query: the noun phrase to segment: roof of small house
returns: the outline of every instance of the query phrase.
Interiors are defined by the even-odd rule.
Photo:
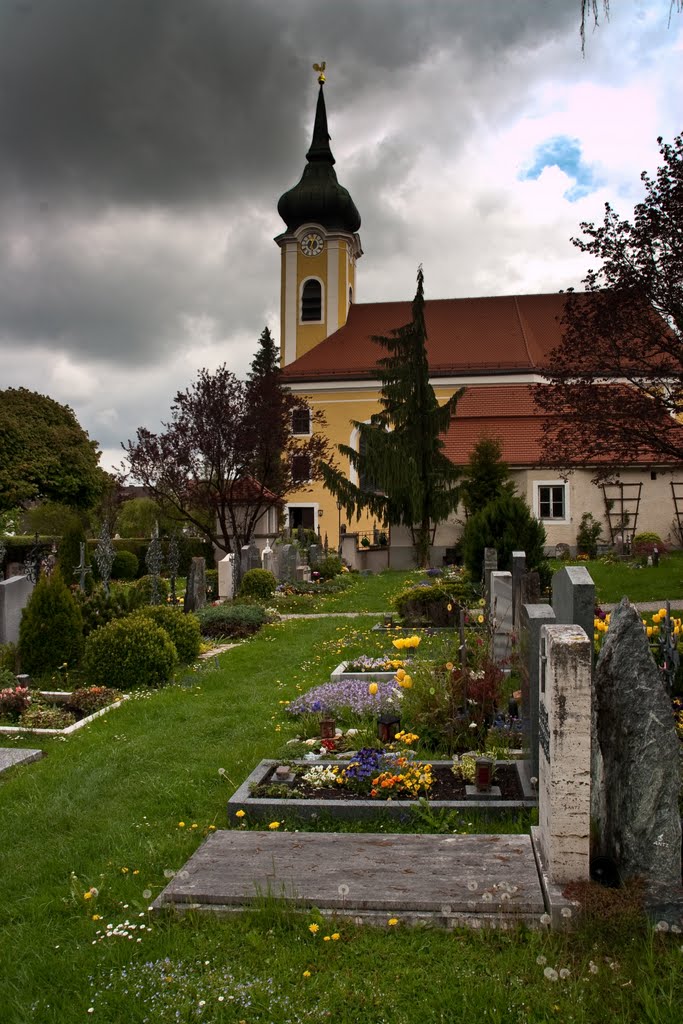
[[[562,341],[561,322],[566,296],[562,293],[453,299],[430,299],[425,303],[426,343],[431,377],[540,372],[547,366],[549,353]],[[282,369],[284,377],[289,382],[362,379],[376,376],[376,362],[387,352],[371,338],[390,334],[391,330],[411,322],[411,301],[352,304],[345,325],[315,347]]]

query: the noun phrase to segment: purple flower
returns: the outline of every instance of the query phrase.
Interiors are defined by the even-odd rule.
[[[323,708],[333,714],[340,715],[351,713],[362,716],[377,715],[390,710],[395,710],[400,706],[401,694],[394,681],[382,681],[377,683],[377,694],[369,694],[367,680],[359,679],[334,681],[314,687],[291,703],[287,709],[290,714],[295,715],[318,712]]]

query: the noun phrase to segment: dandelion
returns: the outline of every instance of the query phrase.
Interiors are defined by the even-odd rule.
[[[196,829],[198,828],[198,824],[197,823],[193,823],[191,827],[192,829]]]
[[[545,912],[540,918],[540,923],[545,926],[551,925],[551,917]]]
[[[559,972],[559,977],[563,980],[567,979],[570,975],[570,970],[566,968],[562,968]]]
[[[102,919],[101,915],[97,914],[92,915],[92,921],[97,921]]]
[[[554,969],[550,967],[546,967],[544,970],[544,977],[548,980],[553,982],[557,981],[559,977],[558,972]]]
[[[88,891],[86,891],[83,895],[84,900],[88,900],[92,899],[92,892]]]
[[[281,823],[278,821],[274,821],[270,823],[269,824],[269,829],[274,830],[278,829],[279,828]]]
[[[547,958],[543,955],[538,955],[536,959],[536,963],[541,966],[544,966],[547,962]]]
[[[598,965],[593,962],[594,961],[589,961],[589,972],[592,974],[597,974],[599,970]]]
[[[315,923],[311,923],[308,927],[309,932],[313,933],[311,934],[316,934],[319,930],[319,925]]]
[[[483,624],[485,620],[484,621],[484,616],[483,614],[479,614],[477,620],[477,621],[479,624]]]
[[[397,925],[398,923],[398,919],[394,917],[392,917],[387,922],[388,926],[392,927]]]
[[[309,978],[311,976],[311,972],[309,970],[305,970],[303,973],[303,977],[305,978]]]
[[[208,826],[208,830],[210,831],[214,831],[216,830],[216,826],[212,824]]]
[[[184,828],[185,827],[185,823],[184,821],[180,821],[178,824],[179,829],[180,828]]]
[[[567,919],[572,917],[572,911],[570,907],[564,906],[561,910],[561,916]]]
[[[239,810],[235,812],[235,816],[238,818],[242,818],[245,816],[246,812],[242,809]]]
[[[330,941],[331,937],[332,936],[326,935],[323,937],[323,941],[328,942]]]
[[[121,873],[126,874],[129,872],[129,871],[128,867],[122,867],[121,869]]]
[[[340,933],[333,933],[331,936],[332,941],[338,941],[340,938]]]

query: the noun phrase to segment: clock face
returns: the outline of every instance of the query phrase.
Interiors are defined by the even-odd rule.
[[[306,256],[315,256],[321,253],[323,249],[324,243],[323,237],[318,232],[308,232],[301,241],[301,251]]]

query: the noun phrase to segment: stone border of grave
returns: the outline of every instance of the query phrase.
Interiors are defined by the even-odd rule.
[[[531,843],[547,913],[550,917],[550,926],[553,931],[571,931],[575,925],[575,916],[580,907],[580,903],[569,899],[563,894],[564,885],[554,883],[550,877],[542,852],[541,831],[539,826],[532,826],[530,830]]]
[[[49,729],[27,728],[12,726],[0,726],[0,735],[7,734],[12,735],[27,734],[50,736],[68,736],[89,724],[96,719],[122,706],[123,702],[130,698],[124,694],[121,699],[62,729]],[[67,703],[71,695],[70,691],[37,691],[41,696],[56,704]]]
[[[353,671],[346,671],[347,662],[342,662],[333,670],[330,676],[330,681],[333,682],[351,680],[358,680],[370,682],[390,681],[396,678],[396,670],[386,671],[365,672]]]
[[[311,821],[325,815],[338,820],[368,820],[384,814],[399,820],[407,820],[420,805],[420,801],[336,800],[256,798],[250,795],[251,786],[263,783],[273,768],[283,762],[269,759],[261,761],[228,801],[227,808],[229,821],[239,809],[247,812],[254,821],[269,821],[289,816]],[[516,801],[491,799],[480,795],[460,801],[429,801],[429,806],[435,811],[459,811],[470,813],[474,811],[487,817],[496,818],[525,809],[535,809],[538,805],[537,795],[531,783],[528,761],[496,761],[499,765],[515,765],[524,797]],[[296,760],[287,763],[309,767],[314,764],[326,767],[340,763],[322,758],[316,761]],[[453,761],[431,761],[434,766],[451,766]]]

